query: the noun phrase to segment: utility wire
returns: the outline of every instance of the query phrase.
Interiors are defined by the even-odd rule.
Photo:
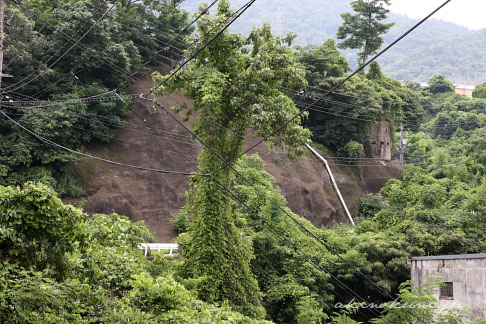
[[[180,152],[167,150],[155,147],[152,146],[154,145],[147,145],[130,141],[128,140],[122,139],[118,137],[116,137],[111,140],[116,141],[118,141],[132,145],[137,146],[149,148],[153,150],[154,150],[166,153],[171,153],[180,154],[178,153]],[[91,130],[84,128],[76,126],[69,126],[72,127],[72,128],[87,132],[94,134],[101,134],[103,133],[99,130]],[[7,115],[12,116],[21,116],[24,114],[8,113],[7,114]],[[41,118],[45,119],[49,119],[45,116],[41,116]],[[165,139],[162,136],[161,139]],[[156,136],[158,135],[153,135]]]
[[[361,106],[356,104],[343,102],[335,100],[329,99],[321,99],[318,101],[320,101],[337,104],[352,107],[366,108],[366,109],[374,111],[381,112],[385,114],[389,114],[410,115],[422,115],[425,113],[416,113],[412,112],[396,111],[386,110],[375,108]],[[291,93],[291,96],[296,96],[301,97],[304,99],[311,99],[315,100],[318,98],[314,97],[309,97],[308,95],[302,94],[298,91],[283,87],[280,89],[284,91],[283,92],[288,94]]]
[[[199,140],[213,155],[217,156],[221,160],[225,160],[191,130],[174,116],[166,109],[159,103],[155,100],[145,97],[141,97],[144,99],[153,103],[158,107],[165,111],[173,119],[193,136]],[[267,197],[261,190],[254,185],[250,183],[244,176],[240,174],[237,170],[233,169],[234,172],[248,183],[267,199],[276,204],[272,199]],[[242,201],[227,188],[223,185],[212,175],[210,175],[211,179],[213,180],[220,186],[231,193],[235,197],[239,199],[237,200],[244,204]],[[342,285],[353,293],[361,300],[366,301],[362,297],[357,294],[351,289],[341,282],[336,278]],[[259,217],[257,213],[255,211],[255,216]],[[278,204],[276,205],[283,210]],[[330,272],[326,271],[328,273],[333,276]],[[251,210],[253,208],[247,207]]]
[[[341,114],[351,114],[355,115],[355,113],[351,111],[344,111],[333,108],[326,107],[316,104],[313,106],[317,108],[308,108],[310,110],[318,112],[327,113],[333,115],[350,119],[372,122],[379,122],[379,119],[372,119],[361,117],[343,115]],[[476,122],[470,122],[458,123],[443,125],[427,125],[422,123],[418,124],[412,123],[405,120],[399,120],[394,122],[387,121],[391,124],[395,125],[399,125],[402,123],[406,126],[412,127],[413,126],[423,126],[427,128],[446,128],[451,126],[474,125],[479,124]],[[336,105],[351,106],[367,110],[376,110],[370,107],[351,104],[324,99],[320,101],[327,102],[331,102]],[[300,108],[307,108],[307,103],[303,101],[293,98],[295,105]],[[358,114],[361,116],[362,113]]]
[[[177,73],[178,69],[179,70],[193,58],[201,51],[205,48],[221,34],[242,14],[246,11],[251,4],[247,4],[234,13],[224,21],[219,23],[215,26],[211,32],[222,24],[231,18],[233,18],[231,22],[225,26],[224,27],[220,32],[207,43],[198,51],[193,55],[193,57],[185,61],[173,74]],[[133,77],[138,71],[130,75],[122,70],[121,72],[120,72],[121,68],[117,67],[120,69],[118,72],[126,75],[130,78],[134,78]],[[210,33],[208,34],[203,36],[196,40],[191,46],[195,44],[199,40],[209,35]],[[33,79],[27,83],[22,86],[22,87],[33,81]],[[194,20],[194,21],[189,24],[193,24],[197,19]],[[250,1],[252,3],[257,0],[254,0]],[[77,45],[77,43],[75,43],[71,48],[71,50],[74,45]],[[11,91],[17,90],[19,87]],[[217,2],[215,2],[211,5],[213,5]],[[186,25],[186,29],[189,28]],[[147,62],[143,64],[147,64],[149,62]],[[202,16],[201,14],[198,19]],[[90,30],[94,28],[93,26]],[[17,81],[17,83],[15,85],[19,83]],[[97,24],[93,25],[96,26]],[[12,87],[11,85],[9,88]],[[113,64],[112,67],[113,69]]]
[[[78,40],[67,50],[63,54],[47,67],[47,70],[51,68],[65,56],[83,39],[91,32],[96,25],[103,20],[108,13],[114,9],[116,5],[120,0],[116,0],[110,8],[106,11],[103,14]],[[33,81],[40,77],[42,71],[39,68],[37,71],[24,78],[13,84],[5,88],[6,91],[16,86],[16,88],[10,91],[15,91],[29,84]],[[38,74],[26,82],[22,85],[17,87],[17,85],[30,77],[36,74]],[[97,11],[85,22],[85,24],[95,15]]]
[[[180,36],[185,32],[200,19],[203,15],[208,13],[208,11],[220,0],[214,0],[213,2],[202,11],[199,14],[195,19],[185,26],[181,32],[176,36],[172,39],[176,39]],[[171,43],[172,40],[168,42]]]
[[[273,199],[269,197],[259,188],[252,183],[244,176],[240,173],[231,165],[229,166],[233,171],[234,173],[249,185],[253,187],[258,193],[262,195],[277,208],[283,212],[283,213],[297,224],[297,226],[307,233],[320,243],[330,252],[335,255],[341,260],[357,271],[357,273],[365,278],[382,293],[384,293],[393,300],[393,297],[387,292],[366,275],[341,256],[331,247],[325,242],[317,236],[311,231],[283,208]],[[168,110],[155,100],[142,96],[140,97],[144,99],[153,103],[158,107],[165,111],[171,118],[184,128],[199,141],[202,145],[208,149],[208,151],[222,161],[225,159],[222,157],[201,139],[196,134],[180,121]],[[216,179],[213,172],[209,175],[212,179]]]
[[[154,56],[161,56],[173,62],[180,63],[168,57],[161,54],[162,51],[166,51],[172,46],[181,51],[183,50],[172,45],[171,44],[175,39],[181,35],[205,13],[210,8],[218,1],[214,1],[207,9],[202,12],[199,16],[184,27],[182,31],[178,35],[174,37],[167,43],[162,42],[165,46],[162,50],[155,52]],[[112,68],[112,69],[121,74],[128,77],[122,84],[122,85],[126,83],[129,79],[141,81],[133,77],[139,72],[141,68],[151,62],[151,59],[142,64],[138,70],[131,74],[127,73],[124,69],[109,61],[97,55],[96,57]],[[62,32],[60,34],[70,41],[75,41],[72,37]],[[136,44],[141,48],[145,49],[146,51],[150,52],[151,50],[141,45]],[[40,16],[40,20],[44,20],[46,24],[52,25],[50,22],[46,21]],[[77,47],[85,50],[85,47],[78,44]],[[181,54],[175,53],[168,51],[174,54],[183,57]],[[193,42],[193,45],[202,38],[202,37]],[[45,92],[49,87],[41,91]],[[153,38],[160,43],[155,37]],[[29,9],[24,6],[24,8]],[[59,83],[62,79],[58,81]]]
[[[128,77],[133,79],[131,75],[130,75],[122,68],[102,57],[99,54],[95,53],[97,58],[104,63],[110,66],[114,70],[122,75],[128,76]],[[69,35],[60,30],[61,37],[62,36],[69,41],[75,41],[75,39]],[[160,52],[156,52],[156,56],[161,56],[169,60],[173,60],[172,59],[161,54],[159,54],[163,51],[158,51]],[[40,19],[52,27],[55,27],[48,21],[43,18],[44,17],[39,16]],[[76,46],[81,49],[87,49],[83,45],[77,44]],[[56,84],[46,88],[44,91],[56,85],[63,80],[61,78]],[[140,45],[139,46],[150,52],[150,50]],[[169,51],[170,52],[177,55],[181,55],[180,54]],[[29,9],[22,5],[21,6],[27,10]],[[25,78],[16,83],[22,82]],[[164,46],[164,50],[168,49]],[[26,77],[27,78],[33,75],[32,73],[30,76]],[[155,37],[154,40],[158,41]],[[34,12],[33,15],[37,15]],[[136,71],[138,72],[140,70],[140,69]],[[147,64],[148,62],[144,63]],[[76,72],[79,73],[80,71]]]
[[[170,79],[176,75],[182,68],[195,58],[215,40],[221,35],[223,34],[226,29],[244,13],[247,9],[251,7],[256,0],[250,0],[249,2],[228,18],[233,17],[229,23],[225,26],[213,37],[212,37],[210,41],[204,45],[194,53],[187,59],[176,69],[160,84],[154,88],[149,91],[148,95],[151,94],[162,86]]]
[[[119,125],[120,121],[114,120],[108,120],[108,121],[90,117],[88,117],[80,113],[70,111],[70,114],[77,116],[82,119],[98,122],[105,125],[113,127],[127,129],[134,132],[148,135],[155,136],[178,143],[195,147],[201,146],[194,143],[187,142],[185,141],[190,140],[190,137],[171,132],[164,131],[160,130],[153,133],[143,131],[137,128],[147,129],[151,127],[147,127],[130,123],[131,127],[124,127],[127,123],[123,121],[123,125]],[[15,114],[9,113],[9,115],[18,115],[20,116],[24,114]],[[46,117],[41,115],[41,119]],[[168,137],[168,136],[173,136],[176,138]],[[165,134],[159,134],[163,132]],[[70,127],[75,127],[74,125]]]
[[[337,110],[332,108],[329,108],[315,105],[313,106],[317,107],[321,109],[313,108],[309,108],[309,110],[313,111],[332,115],[349,119],[364,121],[369,122],[379,122],[379,119],[371,119],[367,118],[344,115],[342,114],[352,114],[353,112]],[[412,127],[413,126],[421,126],[427,129],[438,129],[451,127],[456,126],[458,127],[470,125],[476,125],[476,122],[470,122],[458,123],[443,125],[436,125],[418,124],[410,123],[402,120],[404,126]],[[307,107],[306,104],[296,100],[294,100],[295,105],[300,108],[304,108]],[[388,122],[393,125],[400,125],[400,121],[394,122]],[[480,124],[479,127],[483,127]],[[366,108],[365,106],[361,108]]]
[[[279,127],[269,134],[263,138],[251,147],[240,154],[236,157],[224,163],[220,168],[213,172],[213,174],[227,167],[239,158],[261,143],[275,135],[281,131],[289,124],[296,119],[300,117],[322,99],[326,97],[332,92],[329,91],[335,91],[355,75],[359,73],[363,70],[370,64],[390,49],[409,34],[416,29],[426,21],[450,2],[452,0],[446,0],[445,2],[423,19],[416,24],[406,32],[377,54],[367,62],[360,67],[333,87],[317,100],[314,101],[310,104],[300,112],[292,117]]]
[[[330,93],[337,95],[366,101],[381,103],[386,104],[395,104],[405,106],[411,106],[418,107],[416,106],[424,107],[428,107],[433,108],[438,107],[438,108],[450,105],[466,105],[471,103],[469,102],[450,103],[434,104],[411,103],[396,101],[389,101],[376,99],[367,97],[351,95],[334,91]],[[306,88],[317,90],[320,92],[324,92],[329,91],[322,88],[309,86]],[[479,100],[481,98],[475,98],[480,101],[486,103],[486,101]],[[421,113],[414,113],[417,114],[428,114],[423,112]]]
[[[151,168],[147,168],[118,162],[98,157],[87,153],[83,153],[66,147],[49,140],[35,133],[22,125],[13,119],[0,109],[0,113],[6,117],[10,121],[22,129],[35,137],[46,144],[55,147],[65,150],[73,154],[90,158],[104,162],[124,167],[126,167],[144,171],[148,171],[165,174],[170,174],[188,176],[201,176],[205,177],[209,175],[207,174],[195,173],[174,171],[170,170],[164,170]]]

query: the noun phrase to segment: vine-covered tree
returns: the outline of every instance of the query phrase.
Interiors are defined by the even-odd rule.
[[[361,49],[359,56],[359,63],[364,64],[369,56],[375,53],[383,45],[383,36],[395,23],[383,23],[383,20],[386,19],[389,11],[386,7],[390,5],[390,0],[356,0],[351,3],[352,8],[356,14],[346,13],[342,13],[343,24],[338,28],[337,35],[338,39],[345,40],[339,44],[339,48]]]
[[[221,186],[229,187],[234,176],[231,165],[220,170],[225,161],[231,161],[242,152],[243,138],[251,128],[255,136],[269,135],[299,111],[290,98],[278,90],[282,86],[303,88],[306,84],[303,71],[297,63],[289,46],[292,42],[293,34],[283,38],[274,38],[269,26],[265,24],[264,28],[254,29],[248,37],[225,32],[202,51],[188,68],[169,80],[157,73],[154,78],[158,86],[156,95],[162,95],[177,90],[183,90],[186,97],[193,99],[194,107],[180,107],[188,114],[197,112],[200,117],[194,128],[196,133],[211,149],[203,149],[199,157],[199,173],[214,174],[210,177],[200,177],[193,180],[192,210],[190,231],[183,241],[185,261],[184,266],[186,276],[202,278],[199,287],[200,296],[207,301],[228,301],[232,306],[246,314],[257,317],[263,316],[264,311],[260,304],[260,295],[257,283],[250,269],[250,262],[253,256],[250,239],[243,236],[238,226],[238,220],[232,208],[231,197]],[[300,125],[301,119],[297,117],[280,132],[270,138],[271,142],[287,149],[291,155],[300,155],[304,149],[303,145],[309,141],[310,132]],[[228,1],[220,1],[216,15],[208,15],[198,21],[198,30],[201,36],[215,33],[214,29],[232,14]]]

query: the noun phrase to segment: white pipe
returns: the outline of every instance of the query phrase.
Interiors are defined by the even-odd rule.
[[[337,184],[333,176],[332,172],[326,159],[321,156],[317,151],[308,144],[306,144],[306,147],[319,159],[323,162],[326,168],[331,180],[333,187],[337,194],[346,214],[353,226],[355,226],[354,220],[353,219],[341,194]]]

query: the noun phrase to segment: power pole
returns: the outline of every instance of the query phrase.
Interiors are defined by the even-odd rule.
[[[282,36],[283,32],[282,23],[282,18],[281,9],[280,5],[279,0],[276,0],[277,6],[277,12],[276,33],[278,36]]]
[[[5,0],[0,0],[0,109],[1,107],[1,101],[3,100],[3,96],[2,83],[4,77],[12,77],[11,75],[7,75],[3,74],[3,58],[4,50],[3,46],[4,36],[4,22],[5,4]]]
[[[404,145],[403,130],[403,123],[401,123],[400,128],[401,128],[400,133],[400,164],[403,165],[404,163]]]
[[[3,30],[4,26],[4,18],[5,4],[5,0],[0,0],[0,109],[1,107],[1,101],[3,98],[2,82],[3,76],[3,50],[4,52],[3,46],[4,34]]]

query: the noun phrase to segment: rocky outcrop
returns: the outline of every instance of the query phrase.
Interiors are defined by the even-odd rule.
[[[188,178],[184,176],[144,171],[122,167],[94,160],[77,163],[78,180],[86,192],[84,210],[89,213],[109,213],[116,212],[127,216],[134,220],[144,220],[158,242],[172,242],[176,236],[170,220],[185,203],[185,191],[188,185]],[[192,171],[192,166],[200,149],[198,143],[190,138],[185,130],[164,112],[156,109],[148,102],[136,98],[131,105],[132,112],[125,127],[119,130],[115,140],[107,145],[93,144],[83,149],[91,154],[127,164],[162,170]],[[317,226],[325,226],[348,221],[333,189],[324,166],[309,153],[295,161],[289,162],[281,152],[270,152],[267,147],[262,146],[255,150],[265,160],[267,169],[275,178],[288,202],[288,206],[296,213],[308,219]],[[363,179],[358,174],[357,169],[330,160],[331,168],[352,214],[356,215],[359,207],[359,197],[371,192],[377,192],[388,179],[401,176],[401,168],[394,163],[371,160],[363,165]],[[138,93],[147,92],[151,79],[149,73],[139,76],[140,81],[128,88],[127,93]],[[191,102],[178,93],[158,99],[164,106],[168,107],[183,102],[190,106]],[[251,145],[255,140],[249,137],[246,146]]]

